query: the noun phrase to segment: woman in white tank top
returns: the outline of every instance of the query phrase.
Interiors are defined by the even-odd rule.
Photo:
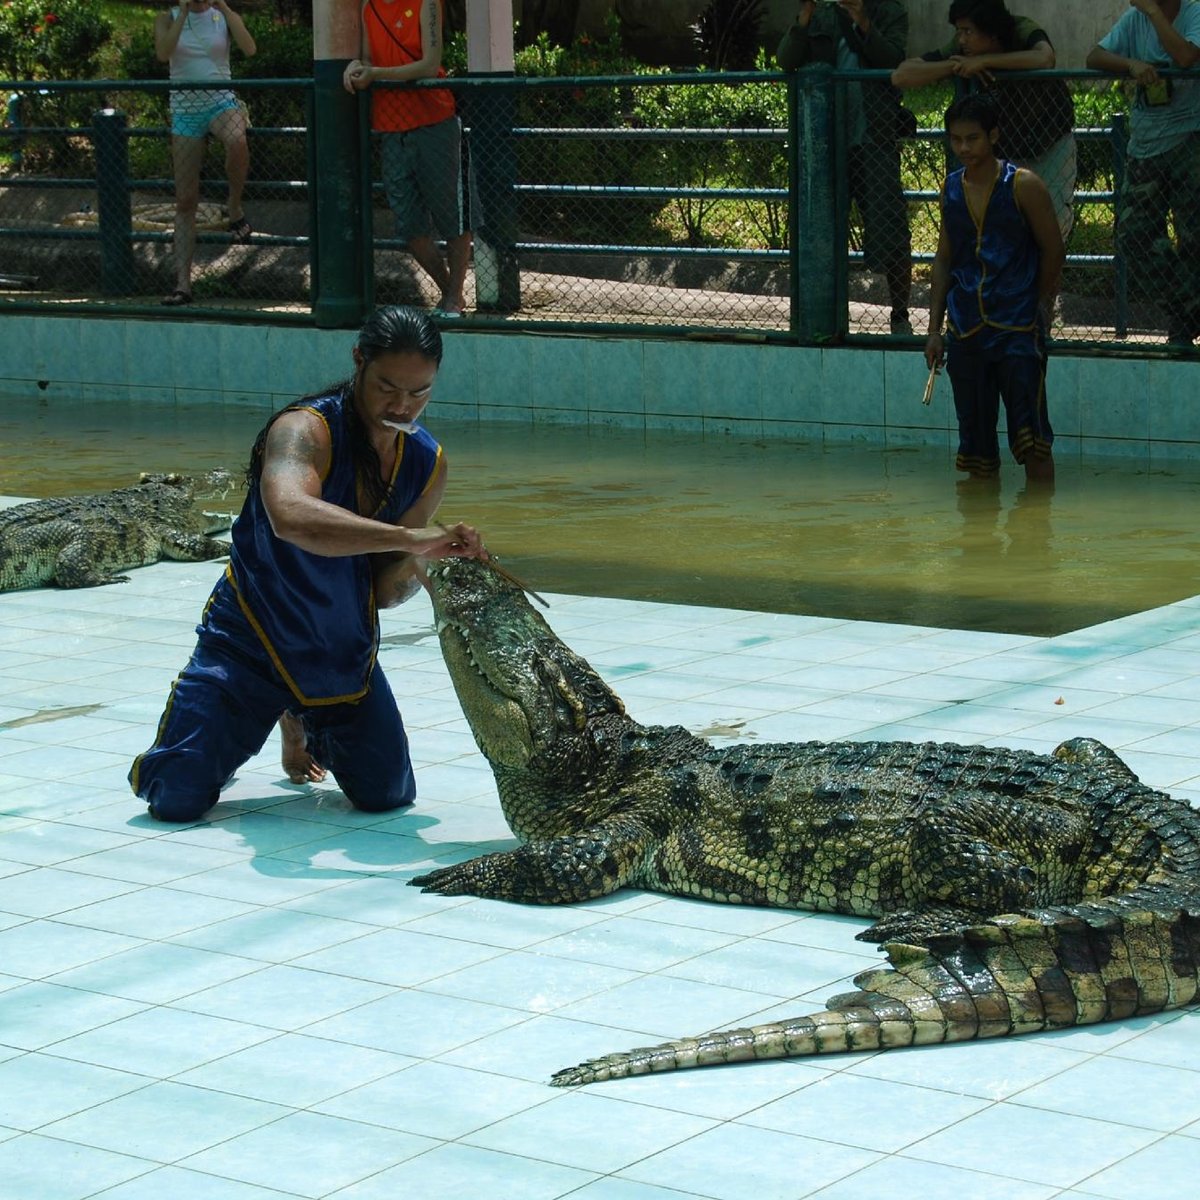
[[[191,278],[196,238],[196,219],[206,135],[211,134],[224,144],[226,173],[229,187],[228,228],[235,241],[247,242],[253,233],[242,211],[242,197],[249,166],[245,116],[231,90],[172,89],[171,96],[172,148],[176,202],[173,244],[177,286],[161,303],[172,307],[191,303]],[[170,79],[181,81],[229,80],[231,76],[229,59],[231,43],[249,57],[257,48],[243,21],[224,0],[184,0],[180,5],[160,14],[154,23],[156,57],[170,65]]]

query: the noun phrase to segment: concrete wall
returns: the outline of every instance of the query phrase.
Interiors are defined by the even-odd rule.
[[[942,378],[930,407],[920,403],[927,372],[919,352],[603,337],[568,337],[450,330],[433,408],[440,419],[572,424],[598,429],[673,430],[718,437],[780,438],[819,444],[928,445],[951,451],[956,439],[950,387]],[[84,317],[0,316],[0,395],[77,397],[89,409],[89,420],[103,421],[103,403],[114,400],[254,406],[268,412],[349,370],[354,333],[301,328]],[[1151,465],[1181,458],[1200,459],[1200,362],[1055,356],[1050,361],[1047,393],[1060,461],[1079,454],[1118,456]]]
[[[1042,21],[1058,49],[1060,67],[1082,67],[1086,53],[1129,7],[1126,0],[1008,0],[1010,11]],[[578,24],[579,31],[600,32],[607,14],[616,7],[625,17],[645,27],[657,26],[663,36],[676,36],[702,12],[708,0],[580,0]],[[918,54],[945,43],[952,31],[946,19],[950,0],[909,0],[910,26],[909,53]],[[797,0],[767,0],[766,45],[773,47],[798,10]]]

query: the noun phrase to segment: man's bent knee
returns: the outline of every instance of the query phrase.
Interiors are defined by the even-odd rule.
[[[173,795],[160,786],[151,785],[140,794],[147,803],[150,815],[160,821],[171,823],[191,823],[199,820],[217,804],[217,796]]]

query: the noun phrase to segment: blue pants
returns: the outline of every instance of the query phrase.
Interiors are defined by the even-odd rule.
[[[985,348],[975,348],[972,338],[962,342],[951,339],[947,348],[947,371],[952,384],[959,434],[956,469],[983,476],[998,474],[1001,465],[997,429],[1000,403],[1006,410],[1008,446],[1016,463],[1024,463],[1028,457],[1050,457],[1054,436],[1046,408],[1044,358],[1036,353],[1036,345],[1030,335],[1015,335],[1010,339],[998,339]]]
[[[134,792],[148,803],[152,815],[167,822],[195,822],[217,803],[220,791],[240,766],[259,751],[285,709],[298,714],[308,733],[309,750],[317,761],[330,770],[346,797],[358,809],[377,813],[413,804],[416,789],[403,722],[385,676],[376,662],[367,694],[358,702],[300,708],[265,654],[256,655],[201,626],[195,651],[173,686],[153,745],[135,760],[128,777]]]

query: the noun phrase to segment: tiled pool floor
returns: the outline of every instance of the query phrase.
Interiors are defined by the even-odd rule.
[[[779,910],[744,910],[628,891],[589,905],[543,909],[422,895],[404,881],[430,866],[510,844],[489,771],[474,745],[444,670],[425,597],[384,616],[383,662],[406,715],[422,797],[408,815],[366,816],[350,810],[335,789],[283,782],[274,742],[244,770],[205,823],[177,828],[150,822],[124,782],[131,757],[149,744],[169,684],[190,650],[196,618],[221,564],[158,564],[119,587],[0,595],[0,1195],[18,1200],[335,1197],[345,1200],[504,1200],[855,1199],[889,1194],[974,1200],[1096,1196],[1132,1200],[1190,1195],[1200,1170],[1200,1017],[1187,1013],[994,1042],[683,1072],[564,1091],[545,1086],[551,1071],[597,1053],[814,1007],[878,956],[852,937],[862,922]],[[891,738],[976,741],[1045,749],[1083,733],[1113,745],[1148,782],[1197,801],[1200,787],[1200,599],[1050,640],[553,595],[549,620],[610,681],[639,720],[682,724],[717,739]]]

